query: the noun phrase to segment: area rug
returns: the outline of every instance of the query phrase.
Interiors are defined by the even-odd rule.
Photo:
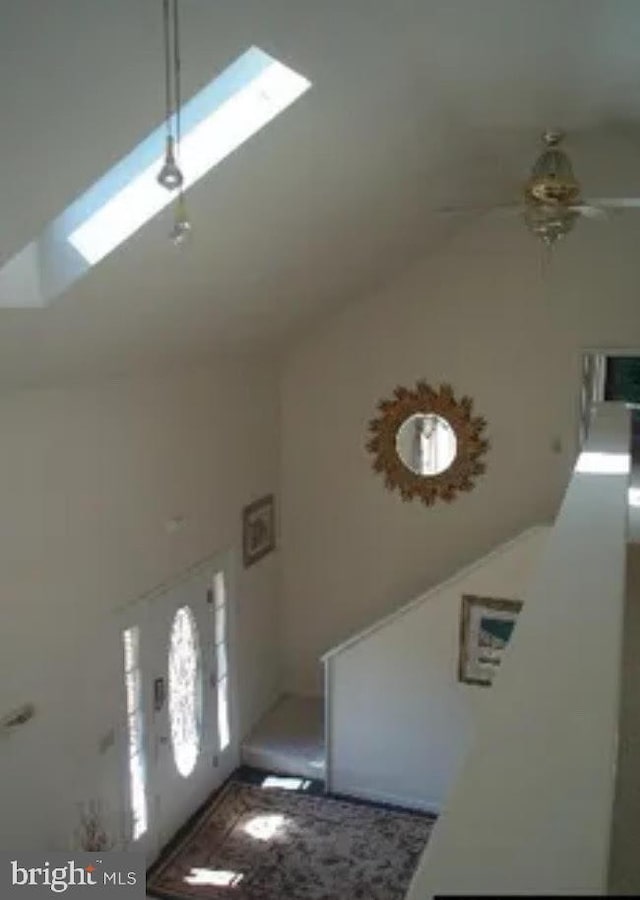
[[[434,817],[274,788],[268,788],[232,781],[147,879],[147,893],[172,900],[203,900],[207,898],[242,900],[399,900],[403,898],[434,823]]]

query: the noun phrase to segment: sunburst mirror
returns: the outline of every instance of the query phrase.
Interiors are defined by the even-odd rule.
[[[481,417],[472,415],[473,402],[467,395],[456,401],[451,385],[443,384],[436,390],[423,381],[418,381],[414,390],[397,387],[392,398],[381,400],[378,405],[379,415],[369,422],[370,438],[366,446],[373,456],[373,469],[384,475],[386,486],[391,490],[398,490],[405,501],[418,497],[427,505],[433,504],[438,498],[447,502],[454,500],[458,492],[472,490],[477,476],[486,471],[483,458],[490,446],[483,435],[487,422]]]

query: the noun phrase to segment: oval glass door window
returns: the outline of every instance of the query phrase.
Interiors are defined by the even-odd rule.
[[[175,763],[179,773],[184,777],[189,776],[195,767],[200,750],[202,702],[201,658],[197,626],[193,613],[187,605],[177,610],[172,624],[169,651],[168,706],[172,746]]]

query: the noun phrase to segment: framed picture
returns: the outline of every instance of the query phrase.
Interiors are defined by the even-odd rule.
[[[501,662],[502,656],[512,634],[518,614],[522,607],[522,601],[467,595],[463,595],[462,600],[460,626],[459,681],[477,685],[490,686]]]
[[[273,495],[268,495],[244,507],[243,513],[243,561],[245,567],[251,566],[275,548],[275,523],[274,500]]]

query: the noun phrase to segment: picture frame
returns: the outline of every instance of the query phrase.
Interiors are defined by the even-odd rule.
[[[523,603],[519,600],[471,595],[462,595],[460,622],[459,666],[458,677],[460,682],[487,687],[491,686],[494,677],[501,663],[503,654],[510,639]]]
[[[245,568],[250,567],[275,549],[275,503],[273,494],[269,494],[255,501],[244,507],[242,515],[243,547],[243,562]]]

